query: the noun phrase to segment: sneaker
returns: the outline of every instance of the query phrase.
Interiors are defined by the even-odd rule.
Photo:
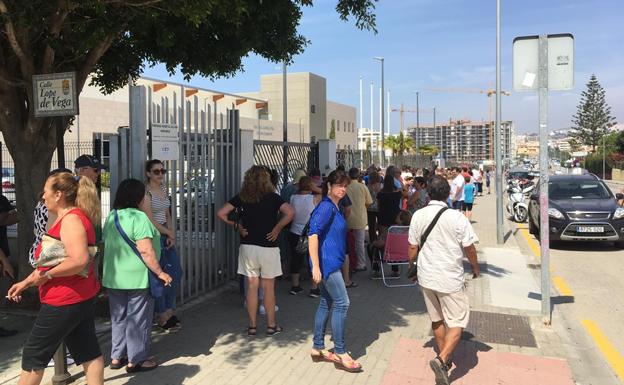
[[[178,326],[182,325],[180,320],[176,315],[173,315],[169,318]]]
[[[66,365],[69,366],[75,363],[75,361],[71,356],[69,353],[66,356]],[[54,367],[54,359],[51,359],[47,366],[50,367]]]
[[[447,367],[438,356],[429,362],[430,367],[434,373],[435,377],[436,385],[449,385],[450,383],[449,381]]]
[[[290,294],[292,295],[296,295],[302,292],[304,290],[300,287],[302,286],[293,286],[290,290]]]
[[[308,296],[312,298],[316,298],[320,297],[321,294],[320,289],[316,288],[318,289],[310,289],[309,292]]]
[[[160,329],[165,332],[167,333],[179,330],[180,326],[173,317],[170,317],[164,325],[159,325]]]
[[[263,304],[260,304],[259,307],[259,314],[264,315],[266,314],[266,310]],[[279,308],[276,304],[275,308],[275,312],[278,312]]]

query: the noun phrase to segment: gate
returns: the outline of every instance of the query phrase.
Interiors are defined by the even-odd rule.
[[[280,142],[255,140],[253,145],[254,151],[254,165],[262,165],[280,172],[277,188],[280,192],[284,185],[284,169],[287,174],[287,180],[291,180],[294,173],[297,169],[302,169],[308,172],[319,168],[318,151],[318,143],[313,143]],[[287,149],[286,168],[284,164],[284,149]]]
[[[110,139],[110,159],[117,159],[116,167],[111,167],[111,196],[113,200],[116,187],[123,178],[132,177],[143,180],[144,176],[141,165],[148,159],[151,151],[151,131],[146,130],[153,123],[166,123],[178,125],[180,143],[178,160],[163,161],[167,171],[165,188],[170,197],[172,205],[172,219],[176,228],[176,247],[181,259],[184,274],[180,288],[180,301],[185,302],[228,281],[236,275],[236,261],[239,236],[216,217],[216,211],[240,190],[240,135],[238,110],[228,110],[226,114],[213,114],[210,105],[197,96],[187,97],[183,85],[179,90],[156,100],[154,84],[140,87],[132,87],[130,92],[131,128],[119,128],[119,134]]]

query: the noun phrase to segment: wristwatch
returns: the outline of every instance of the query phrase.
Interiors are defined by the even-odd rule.
[[[45,277],[49,280],[53,279],[53,277],[50,272],[51,271],[46,271],[44,274]]]

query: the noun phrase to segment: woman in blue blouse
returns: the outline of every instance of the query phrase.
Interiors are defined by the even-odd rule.
[[[347,223],[338,208],[338,203],[346,194],[346,188],[350,180],[344,171],[336,170],[329,174],[327,180],[323,185],[323,193],[324,197],[312,214],[310,219],[309,240],[309,252],[314,282],[319,283],[319,288],[321,292],[321,299],[316,313],[313,342],[313,348],[311,354],[312,360],[316,362],[323,361],[333,362],[337,368],[352,372],[362,372],[362,366],[350,357],[345,347],[344,340],[344,330],[346,317],[350,302],[341,272],[346,253]],[[332,335],[335,347],[333,353],[325,349],[324,339],[325,335],[325,327],[329,316],[330,308],[332,312]]]

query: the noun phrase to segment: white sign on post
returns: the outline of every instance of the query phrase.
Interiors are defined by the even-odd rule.
[[[179,139],[179,130],[177,124],[157,123],[151,123],[152,149],[152,158],[162,160],[179,160],[179,148],[180,144]]]
[[[78,115],[78,96],[76,90],[76,72],[66,72],[62,73],[32,75],[34,103],[33,110],[35,117],[62,116],[71,116]]]
[[[572,34],[556,34],[552,35],[547,35],[548,45],[548,90],[568,90],[574,88],[574,39]],[[538,36],[524,36],[513,39],[513,87],[515,91],[537,91],[538,87],[538,53],[539,49]]]

